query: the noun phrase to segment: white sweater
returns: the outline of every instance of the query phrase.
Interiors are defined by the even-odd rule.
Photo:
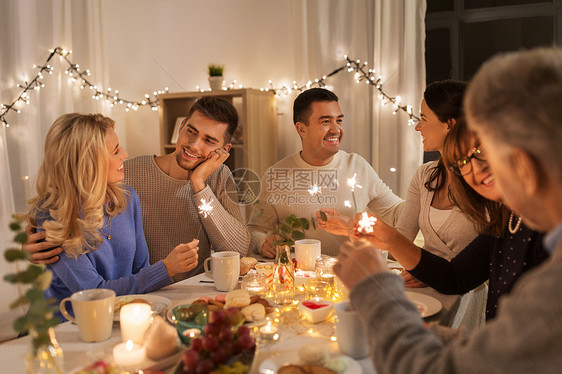
[[[268,169],[262,178],[262,190],[258,203],[254,208],[248,226],[251,233],[250,248],[256,253],[261,253],[261,248],[269,232],[289,215],[294,214],[299,218],[312,219],[321,208],[335,208],[343,214],[351,217],[357,212],[368,210],[373,212],[390,224],[394,225],[400,212],[402,200],[398,197],[385,185],[371,166],[359,155],[339,151],[327,166],[313,166],[306,163],[298,152],[283,159]],[[348,237],[333,235],[321,229],[315,229],[311,226],[310,230],[306,232],[306,238],[319,239],[322,244],[322,253],[334,256],[338,254],[340,245]],[[355,189],[356,208],[351,190],[347,183],[348,178],[352,178],[356,174],[357,183],[363,187]],[[314,185],[321,187],[321,193],[311,195],[307,190]],[[346,207],[346,200],[351,206]]]

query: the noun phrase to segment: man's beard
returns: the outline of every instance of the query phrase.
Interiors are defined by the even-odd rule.
[[[176,161],[179,166],[183,169],[187,171],[193,171],[197,166],[201,164],[204,160],[198,161],[200,162],[190,163],[186,161],[185,161],[180,153],[176,154]]]

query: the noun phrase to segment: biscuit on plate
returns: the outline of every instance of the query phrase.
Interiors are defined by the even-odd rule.
[[[251,301],[249,293],[244,290],[238,289],[229,292],[226,296],[225,301],[224,309],[229,309],[227,308],[233,307],[242,308],[249,305]]]

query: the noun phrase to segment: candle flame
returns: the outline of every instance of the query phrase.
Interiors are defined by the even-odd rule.
[[[358,221],[358,226],[359,224],[358,231],[361,232],[365,231],[363,232],[369,233],[373,232],[373,226],[376,224],[374,223],[378,220],[374,217],[370,217],[365,211],[364,213],[363,211],[361,220]]]
[[[210,205],[213,201],[212,199],[208,202],[204,199],[201,200],[201,205],[198,206],[199,212],[204,218],[207,218],[210,213],[213,209],[214,208]]]
[[[127,341],[125,346],[127,351],[132,351],[134,347],[134,342],[131,340],[129,340]]]

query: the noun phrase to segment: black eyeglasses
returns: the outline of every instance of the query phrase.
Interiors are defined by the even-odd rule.
[[[484,152],[480,148],[475,147],[472,151],[471,155],[463,158],[454,162],[451,166],[449,166],[450,171],[459,176],[464,176],[469,174],[472,170],[472,162],[471,162],[473,158],[479,161],[485,162],[486,160]]]

